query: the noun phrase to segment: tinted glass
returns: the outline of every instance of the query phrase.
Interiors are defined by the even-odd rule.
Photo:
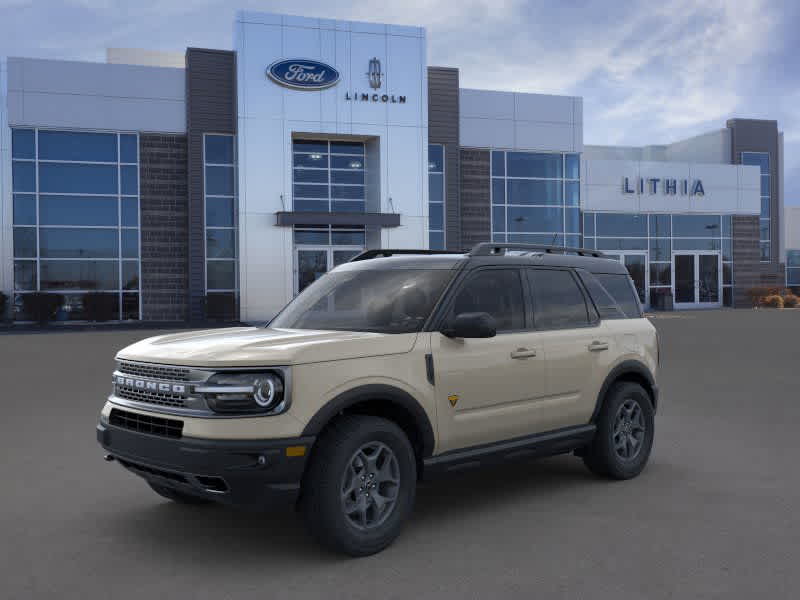
[[[335,245],[350,245],[365,246],[365,232],[354,232],[340,231],[332,230],[332,243]]]
[[[769,175],[761,175],[761,196],[770,196],[770,179]]]
[[[763,218],[768,218],[770,214],[770,198],[766,198],[762,197],[761,200],[761,205],[760,216]]]
[[[598,250],[647,250],[647,239],[645,238],[638,239],[634,238],[598,238],[596,243]]]
[[[351,156],[337,156],[335,155],[330,157],[331,168],[337,169],[360,170],[364,168],[364,161],[362,158]],[[322,165],[316,164],[308,166],[324,167],[327,166],[326,162]],[[324,163],[325,157],[321,157]]]
[[[206,226],[213,227],[211,226],[232,227],[234,223],[234,202],[233,198],[206,198]]]
[[[493,151],[491,155],[491,175],[496,176],[505,176],[505,153],[501,151]]]
[[[527,207],[523,207],[509,206],[507,214],[507,231],[512,232],[538,232],[559,231],[563,230],[563,208]]]
[[[436,250],[444,249],[444,232],[429,232],[429,248]]]
[[[596,213],[596,235],[601,236],[642,237],[647,237],[647,215],[627,214]]]
[[[629,318],[641,317],[641,308],[633,286],[629,276],[624,274],[595,274],[596,278],[616,301],[618,305]]]
[[[722,237],[730,237],[732,234],[732,217],[729,215],[722,215]]]
[[[353,186],[331,185],[331,197],[335,199],[364,199],[364,186]]]
[[[116,197],[102,196],[80,196],[40,195],[40,224],[45,225],[62,225],[117,226],[117,209],[118,201]]]
[[[562,164],[562,154],[551,154],[516,152],[507,152],[507,168],[509,177],[561,178],[563,173]]]
[[[206,229],[206,249],[208,258],[235,258],[235,238],[233,229]]]
[[[325,185],[297,184],[294,184],[294,198],[323,198],[327,199],[329,196],[329,186]]]
[[[206,135],[205,140],[205,162],[212,164],[234,164],[234,151],[233,136]]]
[[[486,312],[495,319],[497,331],[506,331],[521,330],[525,328],[525,313],[523,293],[519,272],[511,269],[492,269],[480,271],[471,277],[456,295],[451,311],[451,318],[463,313]]]
[[[560,181],[527,180],[516,180],[510,179],[508,182],[508,204],[535,205],[561,205],[563,202],[562,191],[562,185]]]
[[[760,261],[769,261],[771,254],[771,247],[769,242],[761,242],[759,246],[760,246]]]
[[[673,250],[719,250],[721,245],[719,239],[715,238],[673,238]]]
[[[126,290],[137,290],[139,287],[139,265],[138,261],[122,261],[122,288]]]
[[[234,167],[221,167],[214,166],[210,167],[206,167],[206,195],[228,195],[230,196],[234,194]]]
[[[328,153],[328,147],[327,142],[323,142],[308,140],[293,140],[293,150],[297,152],[316,153]]]
[[[138,144],[136,135],[124,134],[120,136],[120,162],[125,163],[134,163],[138,162]]]
[[[327,184],[329,181],[329,170],[324,169],[295,168],[293,174],[295,182],[302,183],[323,183]]]
[[[585,213],[583,219],[583,224],[584,230],[583,232],[585,236],[595,236],[594,217],[594,213]]]
[[[12,157],[23,159],[35,159],[35,134],[34,130],[24,129],[12,129]]]
[[[69,193],[114,194],[118,194],[117,181],[117,165],[94,165],[50,163],[39,163],[39,178],[40,192]]]
[[[429,174],[429,202],[443,202],[443,186],[444,182],[442,174]]]
[[[75,289],[90,290],[115,290],[119,288],[119,276],[118,269],[120,264],[116,261],[52,261],[42,260],[41,265],[41,290]]]
[[[657,263],[650,265],[650,285],[671,285],[671,263]]]
[[[364,170],[333,170],[331,173],[331,183],[350,184],[355,184],[364,185]],[[443,175],[439,174],[431,174],[429,175],[432,186],[434,181],[438,181],[440,187]],[[325,182],[324,178],[321,182]]]
[[[327,245],[330,243],[329,238],[329,232],[325,229],[320,231],[294,231],[294,240],[295,244],[316,245]]]
[[[719,237],[721,234],[721,228],[720,217],[716,215],[673,215],[673,235],[676,237]]]
[[[576,182],[566,181],[565,184],[565,204],[569,206],[580,206],[580,183]]]
[[[442,172],[444,167],[443,168],[444,153],[443,146],[438,144],[429,145],[429,172]]]
[[[364,155],[364,144],[361,142],[339,142],[335,141],[330,143],[330,150],[331,154],[341,154]]]
[[[580,178],[580,156],[576,154],[566,154],[565,159],[565,178],[570,179],[576,179],[576,180]]]
[[[743,152],[741,157],[743,165],[752,165],[759,166],[762,174],[769,174],[769,153],[765,153]]]
[[[375,331],[385,333],[407,333],[419,331],[424,324],[452,274],[449,270],[430,270],[386,269],[382,270],[349,270],[333,272],[318,278],[290,303],[269,326],[277,328],[334,330],[365,331]]]
[[[295,200],[293,205],[295,211],[328,211],[329,207],[328,200],[319,201],[305,200]]]
[[[311,153],[313,154],[298,154],[296,152],[293,156],[293,164],[295,167],[318,168],[328,168],[328,156],[325,154]],[[338,160],[342,161],[342,165],[334,165],[340,168],[345,168],[352,160],[348,157],[338,157]]]
[[[443,205],[440,203],[432,203],[429,208],[429,228],[435,230],[439,230],[443,229]]]
[[[121,232],[121,254],[123,258],[138,258],[139,254],[139,231],[135,229],[123,229]]]
[[[800,267],[800,250],[787,250],[787,267]]]
[[[122,313],[121,318],[124,320],[139,320],[139,293],[122,293]]]
[[[36,261],[28,260],[23,261],[14,261],[14,289],[17,291],[35,291],[37,283],[36,280]]]
[[[732,239],[726,238],[721,240],[722,250],[722,254],[723,260],[729,261],[733,261],[732,246]]]
[[[13,194],[13,223],[16,225],[36,225],[36,207],[35,200],[36,196],[32,194]]]
[[[117,134],[58,131],[39,131],[39,140],[38,155],[40,160],[88,161],[93,162],[118,162],[117,145]]]
[[[216,260],[212,261],[207,261],[207,289],[235,289],[236,285],[235,262],[231,260]]]
[[[118,233],[116,229],[81,229],[59,228],[42,228],[39,233],[40,256],[54,258],[115,258],[119,256],[118,249]]]
[[[573,276],[569,271],[534,269],[527,269],[528,278],[531,285],[535,323],[537,329],[563,329],[588,326],[589,322],[588,312],[583,294]]]
[[[616,302],[595,277],[595,276],[588,272],[579,270],[578,274],[586,287],[593,301],[601,319],[616,319],[625,318],[626,316]]]
[[[121,180],[121,194],[126,195],[138,195],[138,168],[135,166],[120,166]]]
[[[15,227],[13,233],[13,253],[15,257],[24,258],[36,258],[36,229],[31,227]]]
[[[12,187],[14,192],[36,192],[35,163],[27,162],[13,161],[12,166]]]
[[[505,204],[505,179],[492,179],[492,204]]]
[[[650,225],[650,237],[670,237],[671,235],[670,215],[659,214],[649,215]]]
[[[339,212],[364,212],[365,208],[364,202],[362,201],[341,200],[332,202],[332,211]]]
[[[565,233],[580,233],[580,212],[578,207],[565,209]]]
[[[562,234],[547,233],[545,234],[517,234],[508,234],[508,242],[513,243],[525,243],[540,244],[560,246],[564,245],[565,239]]]
[[[670,239],[650,239],[650,261],[667,261],[671,260],[671,244]]]
[[[134,227],[138,226],[139,215],[138,208],[138,200],[135,198],[121,198],[122,212],[122,216],[121,225]]]

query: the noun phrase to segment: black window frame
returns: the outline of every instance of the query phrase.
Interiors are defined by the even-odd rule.
[[[525,279],[527,282],[527,294],[529,298],[531,329],[537,331],[563,331],[594,328],[600,326],[601,320],[598,311],[588,291],[580,278],[573,268],[537,266],[525,267]],[[539,327],[535,320],[536,315],[535,296],[533,290],[533,282],[528,273],[537,272],[538,271],[558,271],[567,272],[574,281],[584,300],[587,319],[587,325],[564,327]]]

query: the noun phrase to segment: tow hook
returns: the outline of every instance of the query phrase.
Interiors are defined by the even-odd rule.
[[[103,457],[103,459],[107,462],[111,462],[115,460],[114,456],[110,454],[105,454]]]

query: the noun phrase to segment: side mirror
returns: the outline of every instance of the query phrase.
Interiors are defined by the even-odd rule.
[[[440,332],[446,336],[452,338],[488,338],[496,336],[496,321],[492,316],[485,312],[459,313],[448,326]]]

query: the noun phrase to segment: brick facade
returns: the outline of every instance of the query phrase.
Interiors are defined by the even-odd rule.
[[[490,154],[489,150],[462,149],[460,153],[461,197],[461,238],[462,246],[467,249],[478,243],[491,241],[491,210],[490,187]]]
[[[770,268],[771,264],[760,262],[759,236],[759,216],[733,216],[733,247],[734,307],[741,308],[751,307],[751,302],[747,294],[748,290],[755,287],[768,287],[781,288],[785,287],[785,272],[780,264],[777,269]]]
[[[188,214],[187,173],[187,141],[185,135],[154,134],[140,134],[140,167],[142,307],[143,320],[158,321],[186,321],[188,316]]]

